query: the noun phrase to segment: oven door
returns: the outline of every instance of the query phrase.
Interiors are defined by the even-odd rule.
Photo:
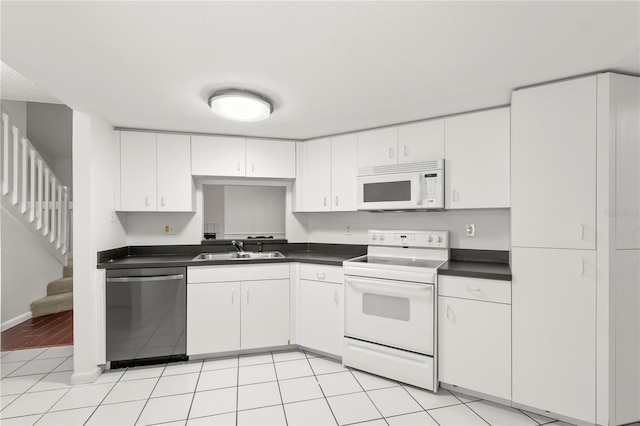
[[[421,208],[421,193],[420,189],[421,181],[421,173],[400,173],[396,174],[367,176],[359,176],[357,180],[358,184],[358,210],[393,210],[416,209]]]
[[[429,284],[350,276],[345,276],[345,336],[433,356],[434,336],[434,284]]]

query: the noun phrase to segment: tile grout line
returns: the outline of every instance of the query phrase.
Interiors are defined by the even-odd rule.
[[[146,400],[141,411],[140,412],[134,423],[134,425],[136,425],[140,419],[148,403],[150,398],[158,384],[162,375],[166,369],[167,365],[168,364],[165,364],[163,369],[159,376],[158,377],[154,386],[152,390]]]
[[[383,416],[381,412],[378,408],[368,393],[368,392],[362,385],[355,375],[352,369],[348,368],[348,369],[351,373],[353,377],[358,383],[363,390],[368,399],[369,399],[376,410],[380,415],[382,419],[385,419],[384,415]],[[385,420],[385,424],[386,422],[387,424],[389,423]],[[371,389],[374,390],[376,389]]]
[[[400,384],[400,388],[401,386],[405,391],[422,409],[436,424],[436,425],[440,426],[440,424],[428,411],[418,400],[407,390],[404,384]],[[435,391],[434,394],[438,394]],[[456,404],[454,405],[458,405],[460,404]],[[392,417],[394,416],[389,416]]]
[[[316,381],[316,383],[320,389],[326,404],[327,404],[336,424],[336,425],[340,425],[333,410],[323,389],[318,380],[318,378],[308,356],[306,351],[303,351],[303,352],[308,363],[314,376],[313,376]]]
[[[273,360],[272,366],[273,366],[276,378],[276,384],[277,384],[282,408],[285,420],[285,424],[288,426],[288,422],[287,418],[286,411],[284,408],[284,402],[282,396],[282,394],[279,381],[278,376],[277,370],[275,366],[275,360],[273,356],[273,352],[270,352],[272,360]]]
[[[196,381],[195,387],[194,388],[193,393],[185,421],[185,425],[187,421],[188,423],[189,417],[190,415],[197,390],[201,375],[203,370],[204,364],[204,360],[205,359],[201,360],[201,364],[200,369],[198,374],[198,378]]]

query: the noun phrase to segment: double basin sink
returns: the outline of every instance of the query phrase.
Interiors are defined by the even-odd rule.
[[[215,253],[202,253],[191,260],[196,261],[201,261],[224,260],[239,260],[260,259],[283,258],[285,257],[281,252],[277,251],[267,251],[263,252],[237,252]]]

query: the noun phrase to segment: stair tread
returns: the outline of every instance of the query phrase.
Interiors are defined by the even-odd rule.
[[[73,292],[73,277],[67,277],[65,278],[61,278],[50,282],[47,286],[47,295],[53,295],[62,293]]]
[[[31,303],[31,308],[32,316],[35,317],[71,310],[73,309],[73,293],[69,292],[44,297]]]

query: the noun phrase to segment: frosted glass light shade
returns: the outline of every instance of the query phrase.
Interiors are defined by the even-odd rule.
[[[214,113],[224,118],[239,121],[259,121],[268,118],[273,110],[273,106],[269,100],[258,94],[252,92],[233,89],[215,92],[209,99],[209,104]]]

